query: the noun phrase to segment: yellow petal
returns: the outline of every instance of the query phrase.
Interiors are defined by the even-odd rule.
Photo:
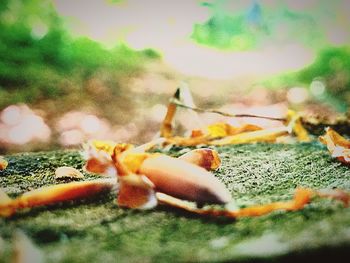
[[[128,169],[130,173],[136,173],[138,172],[140,167],[144,161],[146,159],[150,157],[155,154],[143,153],[128,153],[130,154],[126,154],[122,160],[124,166]]]
[[[116,143],[112,141],[97,140],[93,140],[89,142],[95,149],[99,151],[103,151],[111,155],[113,154],[114,148],[116,145]]]
[[[276,138],[283,135],[288,134],[288,128],[286,127],[277,127],[279,128],[266,129],[255,131],[250,132],[246,132],[230,136],[228,136],[222,139],[216,140],[210,142],[211,145],[219,145],[240,144],[248,143],[263,142],[273,142],[277,139]]]
[[[292,122],[292,129],[295,134],[300,142],[310,142],[311,140],[307,131],[303,126],[300,117],[295,111],[289,110],[287,114],[287,122],[290,123]]]
[[[212,138],[217,138],[224,137],[241,133],[250,131],[254,131],[261,130],[262,128],[258,126],[250,124],[246,124],[239,127],[236,127],[231,125],[227,123],[216,123],[211,125],[210,125],[206,128],[208,135]]]
[[[210,125],[206,128],[208,135],[212,138],[219,138],[224,137],[230,135],[230,130],[231,126],[229,124],[225,123],[217,123]]]
[[[181,146],[195,146],[203,144],[204,145],[208,145],[209,143],[209,136],[190,137],[184,137],[174,136],[176,137],[167,138],[166,140],[166,144],[171,144]]]

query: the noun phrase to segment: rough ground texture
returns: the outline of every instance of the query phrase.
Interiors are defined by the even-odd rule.
[[[66,203],[23,211],[8,219],[0,219],[0,235],[4,242],[0,262],[8,262],[12,249],[12,236],[15,229],[21,229],[40,249],[44,254],[47,262],[170,262],[207,261],[211,262],[250,261],[308,261],[317,257],[332,259],[335,257],[344,259],[350,255],[350,210],[337,201],[317,199],[301,211],[293,212],[280,211],[256,218],[242,218],[236,221],[201,217],[166,207],[159,207],[150,211],[119,209],[115,203],[113,193],[102,197],[82,201]],[[240,207],[280,200],[290,199],[297,185],[317,189],[335,187],[350,190],[350,168],[339,163],[330,157],[326,149],[317,143],[306,144],[285,145],[271,144],[242,145],[218,148],[223,164],[215,173],[227,186],[235,199],[235,205]],[[37,187],[63,182],[54,179],[54,169],[65,164],[81,169],[84,162],[77,151],[59,151],[21,154],[6,156],[9,161],[9,167],[0,173],[0,186],[12,197]],[[97,176],[86,174],[85,181]]]

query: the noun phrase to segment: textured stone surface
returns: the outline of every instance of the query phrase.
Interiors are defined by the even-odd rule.
[[[338,201],[324,200],[316,200],[307,206],[304,210],[295,212],[278,212],[255,218],[242,218],[236,221],[201,217],[167,207],[161,207],[148,211],[121,209],[115,204],[113,193],[97,198],[60,204],[23,211],[9,219],[0,219],[0,235],[3,246],[0,262],[8,262],[12,247],[11,238],[14,231],[19,228],[40,248],[48,262],[129,262],[215,261],[252,260],[269,261],[279,260],[309,260],[318,256],[323,258],[344,257],[350,256],[350,209],[343,207]],[[235,200],[235,205],[240,207],[280,200],[286,200],[292,197],[295,187],[300,186],[311,187],[315,189],[336,187],[350,190],[350,168],[330,158],[326,149],[317,143],[288,145],[270,144],[242,145],[218,148],[223,164],[215,173],[227,186]],[[41,186],[63,182],[54,178],[55,169],[60,166],[73,166],[82,172],[83,161],[77,151],[28,153],[6,156],[9,161],[9,167],[4,171],[0,171],[0,186],[12,197]],[[97,176],[85,173],[85,180],[93,179]],[[177,156],[177,150],[170,153]]]

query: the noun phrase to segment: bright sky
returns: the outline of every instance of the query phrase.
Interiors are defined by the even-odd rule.
[[[111,47],[115,44],[117,40],[122,40],[135,49],[154,48],[162,53],[165,61],[180,72],[191,75],[196,75],[224,79],[246,74],[262,75],[279,73],[288,70],[296,70],[313,61],[315,55],[305,47],[297,43],[290,42],[281,46],[273,46],[260,50],[245,52],[226,52],[199,46],[189,39],[194,24],[206,21],[210,16],[209,9],[198,4],[202,1],[192,0],[149,0],[145,1],[135,0],[122,1],[117,4],[111,4],[107,1],[99,0],[54,0],[58,12],[69,19],[69,25],[75,35],[86,35]],[[282,3],[295,10],[300,10],[316,8],[318,3],[314,0],[307,1],[297,0],[286,0]],[[347,41],[342,31],[338,32],[332,28],[333,35],[329,35],[329,38],[339,42]],[[249,8],[252,1],[232,1],[232,8]],[[280,5],[282,1],[270,0],[263,0],[263,5]]]
[[[77,0],[73,1],[67,0],[57,0],[55,2],[58,10],[61,14],[72,19],[73,31],[78,34],[85,34],[94,39],[101,41],[110,45],[114,45],[116,38],[121,38],[126,40],[132,47],[137,48],[153,47],[161,49],[169,45],[183,41],[191,34],[194,23],[203,22],[209,17],[208,9],[199,5],[198,1],[184,0],[173,1],[151,0],[144,1],[136,0],[132,0],[124,1],[119,4],[111,4],[107,1],[99,0]]]

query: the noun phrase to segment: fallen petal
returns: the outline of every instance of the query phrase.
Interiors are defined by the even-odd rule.
[[[287,121],[291,126],[292,129],[297,138],[300,142],[310,142],[311,140],[307,131],[303,126],[300,117],[295,111],[289,110],[287,114]]]
[[[0,157],[0,171],[1,171],[6,169],[8,165],[8,161],[1,156]]]
[[[116,143],[108,141],[100,141],[94,140],[89,142],[83,146],[84,150],[82,153],[83,158],[86,160],[86,165],[85,163],[84,169],[89,172],[96,173],[101,175],[105,175],[111,177],[116,175],[116,170],[112,158],[113,153]]]
[[[182,209],[192,213],[209,216],[233,218],[261,216],[270,213],[274,211],[282,210],[289,211],[294,211],[302,209],[307,204],[311,201],[311,199],[314,194],[312,190],[304,188],[298,188],[295,193],[293,200],[284,202],[277,202],[266,204],[258,205],[240,209],[234,210],[221,209],[209,208],[199,208],[193,203],[186,201],[161,193],[157,193],[157,197],[160,203],[168,205]]]
[[[118,204],[119,206],[124,207],[138,209],[151,209],[157,205],[157,200],[155,195],[154,186],[152,182],[145,176],[133,174],[123,176],[119,177],[119,181]]]
[[[208,135],[212,138],[220,138],[228,136],[233,135],[239,134],[245,132],[261,130],[262,128],[258,126],[250,124],[246,124],[239,127],[236,127],[231,125],[227,123],[216,123],[211,125],[210,125],[206,128]]]
[[[196,149],[189,152],[180,156],[179,159],[181,159],[193,164],[197,165],[209,171],[210,170],[214,170],[218,168],[220,166],[221,162],[220,158],[218,154],[215,150],[208,148],[199,148],[201,149]]]
[[[326,134],[322,136],[319,137],[320,142],[326,145],[328,150],[331,154],[331,156],[336,158],[341,162],[346,164],[350,164],[350,142],[335,131],[332,129],[328,127],[327,129],[326,127]]]
[[[142,164],[140,168],[140,173],[143,174],[153,182],[155,186],[155,190],[175,197],[200,203],[212,203],[223,204],[229,202],[231,199],[231,195],[223,183],[218,180],[215,176],[201,167],[192,164],[180,159],[171,157],[164,155],[161,155],[146,159]]]
[[[277,128],[265,129],[256,131],[246,132],[230,136],[225,137],[221,139],[215,140],[210,142],[211,145],[219,145],[240,144],[248,143],[265,142],[273,142],[280,136],[288,134],[288,128],[286,127],[279,127]]]
[[[60,184],[49,186],[44,187],[27,192],[20,196],[7,202],[0,203],[0,216],[8,217],[15,213],[17,209],[34,207],[43,205],[47,205],[60,202],[67,201],[75,200],[83,198],[87,198],[108,191],[115,189],[116,185],[116,179],[114,178],[112,179],[102,179],[89,181],[75,182]]]

